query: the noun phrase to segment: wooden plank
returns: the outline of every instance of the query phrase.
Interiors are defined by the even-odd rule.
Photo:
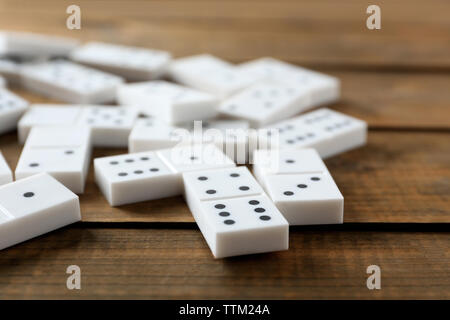
[[[82,29],[77,31],[67,30],[65,24],[68,1],[33,1],[16,0],[0,2],[0,29],[24,30],[77,37],[84,40],[97,40],[155,47],[172,51],[177,57],[202,52],[210,52],[235,62],[267,55],[280,58],[308,66],[366,66],[442,68],[450,68],[449,43],[450,26],[448,22],[449,2],[440,0],[420,1],[378,1],[382,11],[382,30],[371,31],[366,28],[366,9],[368,4],[357,0],[351,0],[339,5],[332,0],[316,2],[304,1],[129,1],[78,1],[82,11]]]
[[[433,299],[450,299],[449,251],[450,239],[448,233],[421,232],[323,231],[301,231],[291,230],[289,251],[214,260],[199,230],[147,229],[90,229],[72,228],[57,231],[3,251],[0,257],[0,299],[218,299]],[[366,268],[374,263],[381,268],[381,290],[368,290],[366,286]],[[81,268],[81,290],[67,290],[66,285],[66,267],[76,264]]]
[[[364,147],[327,160],[326,163],[335,179],[345,198],[345,222],[424,222],[450,222],[450,209],[448,205],[450,201],[450,154],[448,133],[382,132],[370,132],[368,145]],[[83,221],[90,222],[193,222],[193,219],[181,196],[177,197],[134,204],[113,208],[109,206],[94,181],[92,164],[86,186],[85,194],[80,196]],[[14,168],[20,154],[20,147],[16,144],[16,134],[0,136],[0,147],[9,163]],[[114,149],[96,149],[93,157],[98,157],[126,152],[126,150]]]
[[[372,128],[387,128],[450,129],[450,108],[447,107],[450,100],[450,78],[447,74],[431,73],[396,73],[386,72],[380,73],[366,72],[341,71],[318,69],[339,78],[342,84],[342,96],[340,101],[329,107],[360,118],[368,122]],[[29,101],[35,103],[45,103],[53,101],[19,88],[13,88],[14,91]]]

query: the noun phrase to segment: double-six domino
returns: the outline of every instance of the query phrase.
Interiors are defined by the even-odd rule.
[[[264,192],[261,187],[245,166],[232,168],[190,172],[183,175],[185,198],[190,209],[215,258],[219,258],[240,255],[275,251],[288,250],[289,229],[287,221]]]
[[[216,147],[212,145],[193,145],[155,151],[134,153],[100,158],[94,160],[96,182],[110,205],[114,206],[181,195],[183,190],[182,173],[186,172],[230,167],[234,167],[235,163]]]
[[[44,127],[38,127],[32,128],[20,156],[15,172],[15,176],[17,180],[25,178],[38,173],[45,172],[51,175],[75,193],[83,193],[87,174],[90,162],[91,150],[91,132],[89,128],[85,126],[68,126],[60,127],[56,126]]]
[[[343,215],[344,199],[336,184],[319,155],[314,149],[303,149],[299,150],[289,149],[281,150],[257,150],[254,154],[253,172],[277,207],[291,225],[338,224],[343,223]]]

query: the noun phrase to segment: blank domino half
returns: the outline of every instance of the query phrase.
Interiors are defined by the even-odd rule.
[[[288,221],[290,225],[339,224],[343,223],[343,215],[344,199],[333,179],[319,155],[314,149],[291,150],[286,149],[282,150],[255,150],[253,172],[258,180],[264,187],[270,197],[280,211]]]
[[[0,186],[0,250],[30,239],[81,220],[80,208],[78,196],[76,195],[48,174],[42,173],[6,185]]]
[[[272,202],[264,193],[261,187],[250,173],[246,167],[231,168],[192,172],[183,174],[185,197],[189,207],[215,258],[222,258],[232,256],[284,250],[288,250],[288,223]]]

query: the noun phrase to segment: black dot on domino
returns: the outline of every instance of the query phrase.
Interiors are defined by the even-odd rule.
[[[70,155],[74,153],[74,151],[72,150],[68,150],[64,152],[66,153],[64,154]]]
[[[292,196],[294,193],[291,191],[286,191],[285,190],[284,195],[288,196]]]
[[[130,163],[135,161],[132,159],[126,159],[125,162]]]
[[[23,194],[24,197],[29,198],[34,196],[34,193],[32,192],[27,192]]]
[[[208,178],[204,176],[200,176],[199,178],[198,176],[198,180],[203,181],[207,180]]]
[[[126,176],[129,175],[125,172],[121,172],[117,175],[122,176]]]
[[[216,190],[210,189],[205,192],[208,194],[215,194],[216,192]]]
[[[259,217],[261,219],[259,220],[267,221],[271,219],[271,217],[266,215],[263,215]]]
[[[141,174],[144,172],[141,170],[137,170],[133,172],[136,174]]]
[[[225,219],[224,224],[229,225],[231,225],[235,223],[235,221],[230,219],[227,220],[226,221]]]
[[[151,172],[155,172],[159,171],[159,168],[151,168],[150,170]]]
[[[307,188],[307,185],[305,184],[298,184],[297,187],[303,189],[303,188]]]
[[[143,161],[148,161],[149,159],[149,157],[141,157],[140,159]]]
[[[295,161],[291,159],[289,159],[285,161],[287,162],[285,163],[294,163]]]
[[[40,165],[37,163],[30,163],[29,166],[32,167],[36,167]]]
[[[314,181],[319,181],[322,180],[318,177],[312,177],[311,180]]]
[[[237,173],[233,173],[229,175],[232,177],[237,177],[241,176]]]
[[[226,206],[222,204],[216,204],[215,207],[217,209],[224,209]]]
[[[259,207],[253,210],[256,211],[254,212],[261,213],[267,211],[263,208]]]
[[[117,165],[118,163],[118,161],[110,161],[110,164],[113,165]]]
[[[249,203],[251,205],[258,205],[260,202],[256,200],[250,200]]]
[[[226,217],[230,215],[230,213],[225,211],[221,212],[218,214],[223,217]]]
[[[240,185],[239,190],[244,191],[248,191],[250,188],[247,186],[241,186]]]

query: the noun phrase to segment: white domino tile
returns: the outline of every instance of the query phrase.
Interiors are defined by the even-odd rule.
[[[79,194],[83,193],[90,162],[91,152],[91,132],[88,127],[70,126],[61,127],[53,126],[51,127],[33,127],[23,149],[16,168],[15,173],[16,179],[22,179],[43,172],[49,173],[68,188],[74,192]]]
[[[208,144],[213,143],[220,149],[230,158],[240,164],[248,163],[249,146],[248,131],[248,122],[237,120],[222,120],[200,121],[191,122],[182,124],[178,127],[172,126],[153,118],[146,118],[144,119],[138,119],[129,137],[129,152],[137,152],[154,150],[176,146],[198,144]]]
[[[214,169],[226,167],[234,167],[235,163],[219,149],[214,144],[196,144],[189,146],[184,146],[162,150],[157,153],[170,168],[176,172],[181,173],[192,171]]]
[[[290,86],[302,89],[310,93],[311,97],[310,102],[311,106],[317,106],[334,102],[338,100],[340,96],[340,82],[337,78],[307,69],[293,65],[271,58],[263,58],[251,61],[239,65],[239,70],[252,76],[284,83]]]
[[[17,124],[21,116],[24,114],[28,107],[28,102],[20,97],[14,94],[5,88],[0,87],[0,134],[13,130],[17,127]]]
[[[48,174],[43,173],[5,185],[0,186],[0,250],[30,239],[81,220],[79,200],[76,195]]]
[[[339,224],[343,223],[343,217],[344,199],[328,170],[318,154],[314,149],[305,149],[299,150],[285,149],[283,150],[259,150],[255,151],[253,170],[255,176],[264,188],[277,207],[291,225]]]
[[[234,162],[227,158],[220,150],[213,146],[188,146],[154,151],[132,153],[123,155],[98,158],[94,160],[96,182],[110,205],[115,206],[181,195],[183,191],[182,173],[207,168],[211,169],[235,166]]]
[[[22,144],[26,142],[29,132],[33,126],[59,126],[74,125],[81,112],[81,107],[77,105],[42,104],[33,104],[21,118],[18,123],[18,130],[19,142]]]
[[[132,129],[134,126],[138,117],[138,112],[136,109],[130,108],[110,106],[85,106],[81,111],[75,123],[77,125],[90,127],[92,134],[92,143],[94,147],[128,147],[128,139]]]
[[[128,144],[129,152],[131,153],[155,150],[169,148],[173,147],[180,143],[183,138],[189,139],[190,132],[185,129],[178,128],[152,118],[144,118],[142,119],[138,119],[133,128],[129,136]]]
[[[42,63],[30,64],[21,68],[21,74],[24,87],[31,91],[41,94],[48,97],[71,103],[84,104],[93,104],[106,103],[115,101],[117,88],[123,82],[122,78],[114,75],[62,60],[58,60]]]
[[[175,124],[188,121],[208,119],[215,117],[218,112],[218,106],[219,102],[216,97],[208,93],[182,86],[164,81],[151,81],[149,82],[142,82],[122,85],[118,90],[117,97],[119,104],[137,107],[143,115],[152,116],[170,124]]]
[[[256,128],[290,117],[311,107],[311,95],[308,90],[302,88],[294,85],[290,86],[289,85],[273,81],[263,81],[243,90],[239,93],[223,101],[220,107],[220,113],[224,116],[247,120],[252,127]]]
[[[42,34],[22,32],[0,32],[0,54],[6,55],[17,56],[26,58],[37,57],[60,57],[67,56],[71,50],[72,50],[78,45],[79,41],[74,39],[64,37],[52,36]]]
[[[288,223],[269,198],[265,194],[246,167],[224,169],[192,172],[183,174],[185,197],[189,207],[215,258],[221,258],[240,255],[286,250],[288,249]]]
[[[169,67],[169,74],[175,81],[194,88],[208,92],[223,98],[227,97],[249,86],[259,79],[259,76],[255,77],[251,74],[247,72],[243,72],[234,65],[213,56],[205,54],[176,59]]]
[[[18,84],[20,80],[20,68],[19,64],[12,60],[4,58],[0,58],[0,77],[3,77],[6,82],[6,79],[9,83],[13,83]]]
[[[269,138],[274,145],[270,147],[279,148],[292,148],[296,149],[305,148],[314,148],[318,151],[322,158],[327,158],[352,149],[365,145],[367,140],[367,123],[363,121],[347,115],[326,108],[322,108],[294,118],[273,124],[265,128],[278,130],[279,138],[275,143],[272,138],[268,136],[262,131],[258,138],[260,145],[268,146],[272,144],[267,141]]]
[[[141,152],[115,156],[96,158],[94,162],[96,182],[110,205],[117,206],[126,204],[169,197],[177,195],[181,193],[177,176],[158,156],[155,152]]]
[[[12,172],[7,163],[0,150],[0,185],[6,184],[12,182],[13,180]]]
[[[171,59],[171,55],[167,52],[159,50],[155,50],[136,47],[110,44],[98,42],[89,42],[73,50],[70,56],[73,61],[84,64],[112,73],[119,75],[129,80],[136,81],[152,80],[160,77],[165,73]]]

